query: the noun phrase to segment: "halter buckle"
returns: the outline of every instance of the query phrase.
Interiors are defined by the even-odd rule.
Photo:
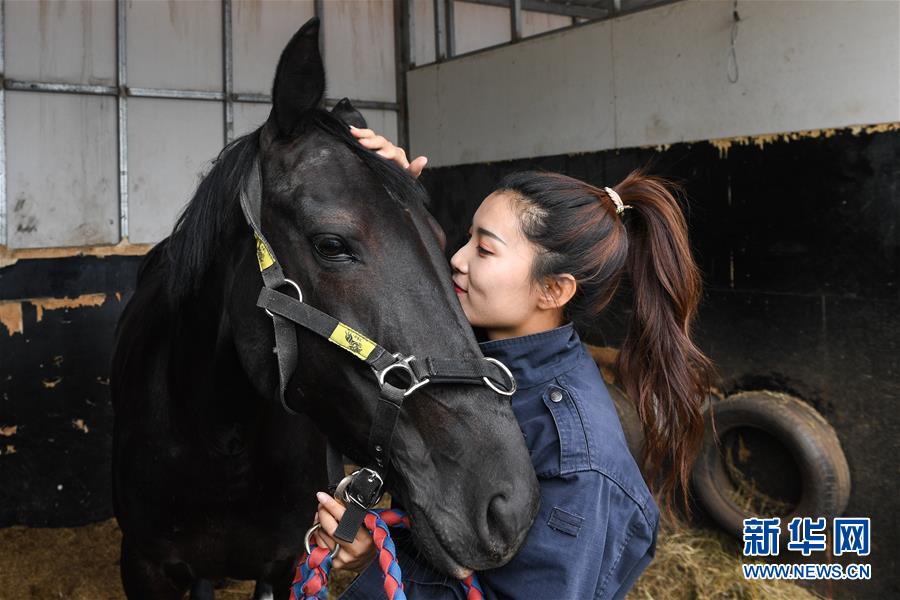
[[[384,484],[382,477],[378,472],[368,468],[362,468],[349,475],[345,476],[336,487],[335,493],[335,497],[339,498],[346,502],[352,502],[357,505],[366,510],[378,503],[383,495],[381,491]],[[358,477],[366,477],[363,483],[368,489],[359,490],[351,494],[350,486]],[[368,498],[361,497],[361,494],[367,494]]]

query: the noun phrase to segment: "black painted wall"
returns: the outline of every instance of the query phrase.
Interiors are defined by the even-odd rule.
[[[142,257],[111,256],[21,260],[0,270],[0,303],[20,302],[22,311],[22,333],[12,333],[0,325],[0,428],[6,428],[7,435],[0,437],[0,527],[18,524],[33,526],[74,526],[111,518],[111,469],[112,413],[108,390],[109,365],[116,321],[134,285],[137,267]],[[72,307],[40,308],[47,299],[61,299]]]
[[[896,404],[900,394],[900,290],[900,131],[855,135],[848,132],[764,145],[735,145],[723,154],[710,143],[679,144],[662,151],[638,149],[431,169],[422,176],[432,195],[432,210],[448,234],[448,254],[459,246],[477,205],[506,171],[535,167],[563,172],[601,186],[616,184],[634,167],[650,164],[652,172],[680,179],[689,194],[691,236],[708,286],[696,331],[700,345],[718,363],[725,392],[753,389],[781,390],[796,395],[814,405],[836,428],[850,464],[853,488],[847,515],[873,517],[872,582],[833,586],[838,597],[900,597],[896,574],[900,520],[896,517],[900,420]],[[71,526],[111,517],[109,462],[112,418],[108,395],[108,365],[116,319],[132,290],[139,257],[76,257],[21,261],[0,270],[0,302],[22,301],[24,332],[11,335],[0,326],[0,427],[17,426],[16,433],[0,437],[0,525]],[[617,346],[629,308],[627,297],[618,298],[585,339],[596,344]],[[105,294],[101,305],[41,311],[28,299],[76,297],[87,294]]]

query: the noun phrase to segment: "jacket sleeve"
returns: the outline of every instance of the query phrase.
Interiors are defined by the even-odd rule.
[[[586,599],[618,598],[624,595],[650,561],[655,550],[656,526],[655,509],[649,520],[641,507],[618,487],[616,483],[597,471],[589,470],[541,480],[541,507],[522,548],[509,562],[501,567],[479,573],[479,577],[501,600],[531,598]]]
[[[655,554],[658,526],[658,518],[649,528],[646,518],[637,509],[628,524],[621,546],[621,556],[618,560],[619,565],[610,569],[607,575],[607,581],[598,588],[596,599],[609,597],[619,600],[623,599],[652,560]]]

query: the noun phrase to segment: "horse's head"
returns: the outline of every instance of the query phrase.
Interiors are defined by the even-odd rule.
[[[299,284],[305,302],[353,327],[391,351],[406,355],[480,359],[479,347],[452,288],[450,270],[442,250],[443,234],[424,206],[425,194],[420,185],[398,166],[363,148],[350,134],[347,125],[366,126],[363,117],[345,100],[328,113],[318,107],[324,93],[324,71],[318,47],[318,20],[310,20],[292,39],[282,54],[275,76],[272,113],[258,134],[262,179],[261,228],[287,276]],[[414,539],[435,567],[461,577],[470,569],[493,568],[508,561],[522,543],[534,517],[538,501],[537,483],[522,434],[507,399],[481,385],[428,385],[406,398],[393,437],[393,449],[387,486],[412,514]],[[297,328],[300,361],[284,395],[288,404],[310,416],[337,447],[360,464],[368,463],[367,445],[379,391],[371,369],[338,346],[301,327]],[[249,307],[261,285],[250,236],[247,232],[243,293],[236,293],[230,311],[240,358],[261,394],[277,398],[272,322],[260,309]]]

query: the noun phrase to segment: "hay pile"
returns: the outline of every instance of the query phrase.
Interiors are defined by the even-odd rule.
[[[627,596],[628,600],[690,599],[743,600],[810,600],[821,597],[788,581],[745,581],[740,565],[743,559],[739,542],[722,533],[701,529],[688,529],[663,523],[658,536],[656,556]]]
[[[744,579],[741,569],[742,556],[739,542],[723,533],[704,529],[689,529],[663,523],[659,534],[656,556],[626,598],[631,600],[814,600],[822,597],[793,583],[784,581],[749,581]],[[353,573],[336,571],[337,577],[329,588],[329,600],[336,600],[341,592],[356,577]]]
[[[0,530],[0,598],[34,599],[64,598],[74,600],[120,599],[124,597],[119,579],[118,560],[121,533],[114,519],[79,528],[43,529],[15,527]],[[735,599],[809,600],[819,597],[796,585],[780,581],[766,582],[744,580],[740,568],[741,550],[737,541],[717,532],[664,526],[660,532],[656,557],[629,594],[628,600]],[[220,600],[245,600],[252,594],[253,582],[229,581],[215,591]],[[332,599],[353,579],[354,573],[337,572],[330,590]]]
[[[0,529],[0,598],[30,599],[54,599],[117,600],[124,597],[118,567],[121,533],[114,518],[103,522],[77,528],[31,528],[19,526]]]

